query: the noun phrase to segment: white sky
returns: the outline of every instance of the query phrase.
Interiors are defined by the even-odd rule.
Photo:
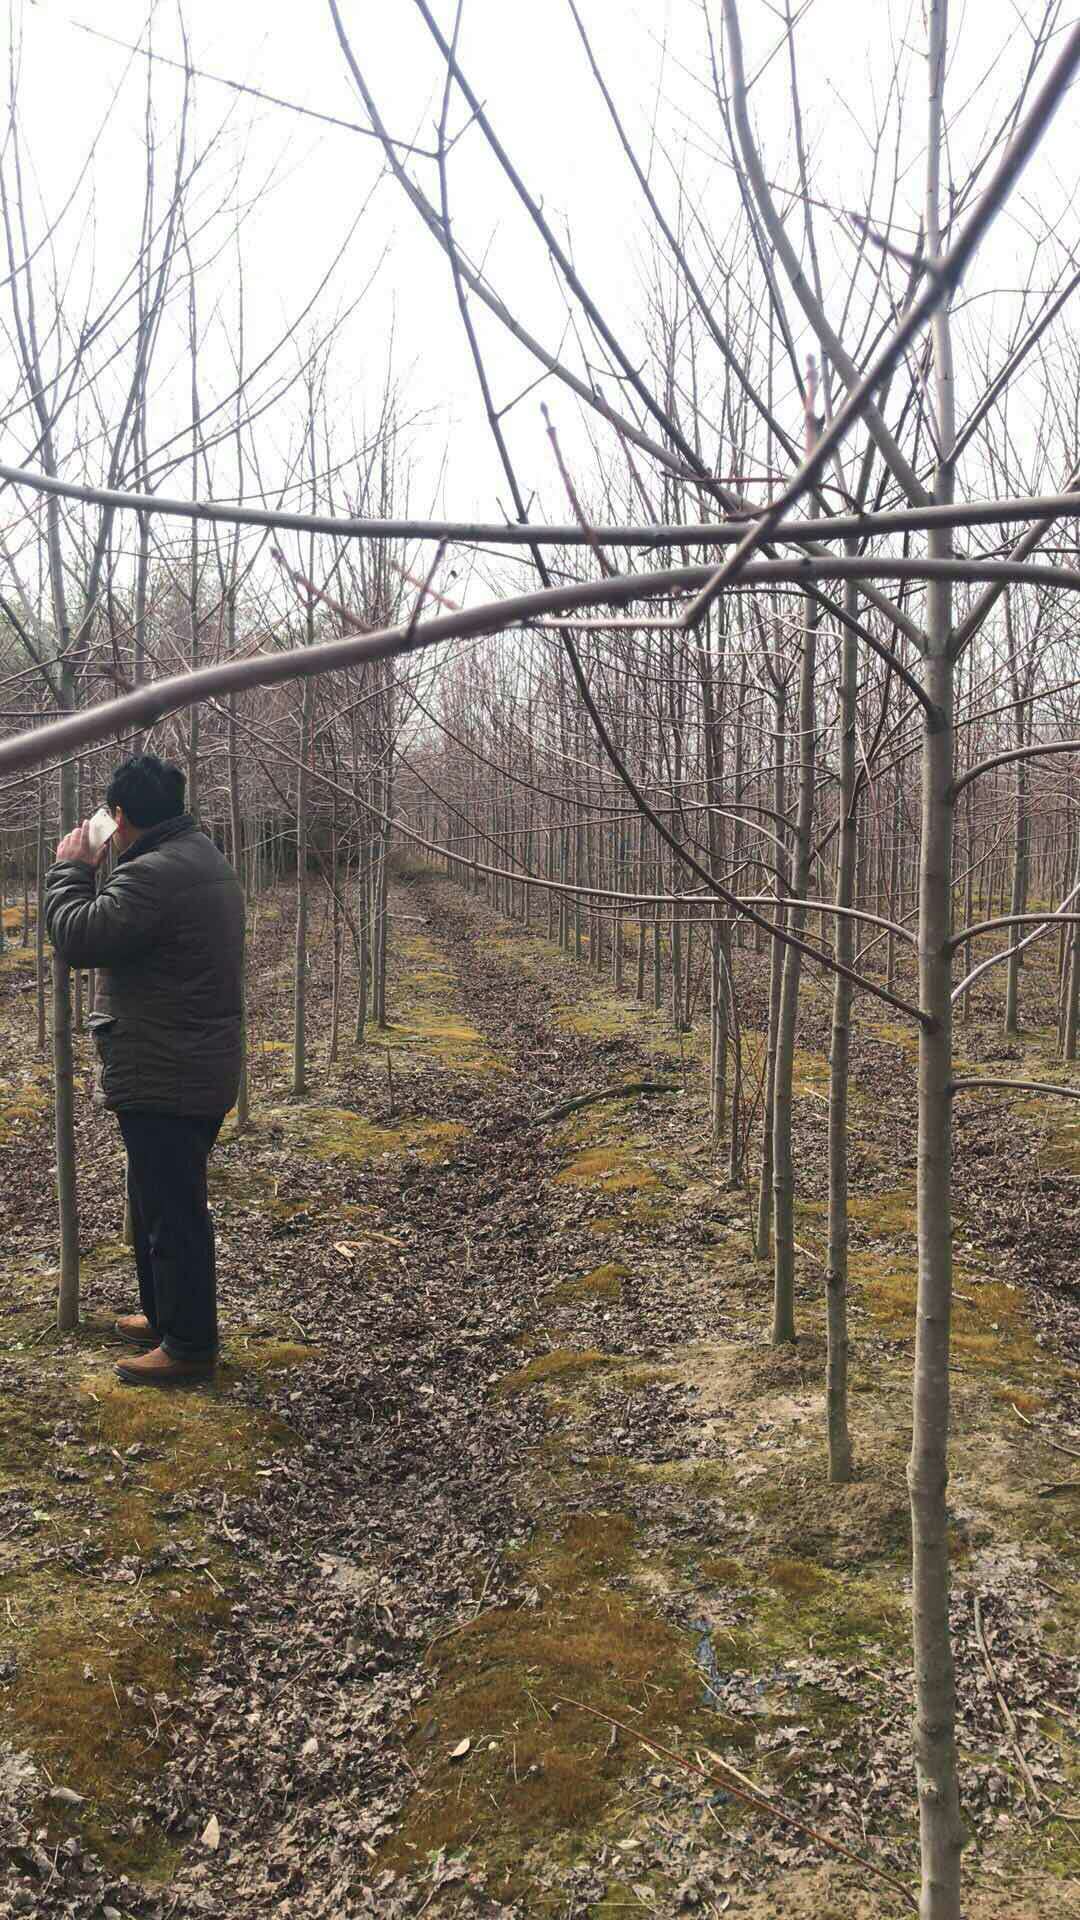
[[[308,300],[369,195],[370,205],[303,338],[345,309],[375,275],[360,307],[343,326],[332,361],[333,414],[343,441],[375,404],[390,350],[407,413],[430,423],[416,434],[412,511],[498,516],[507,496],[482,416],[444,258],[383,166],[376,142],[198,83],[198,140],[226,122],[196,198],[207,213],[238,192],[246,203],[266,184],[242,230],[249,364]],[[460,58],[502,137],[631,351],[638,349],[645,259],[643,205],[592,82],[565,0],[466,0]],[[132,43],[144,38],[148,0],[12,0],[25,146],[39,197],[35,230],[66,201],[103,122],[100,140],[54,249],[61,275],[82,242],[66,305],[76,320],[92,254],[99,294],[118,284],[136,248],[142,182],[145,63],[74,29],[77,19]],[[815,190],[827,201],[865,207],[872,163],[865,136],[900,49],[909,103],[902,118],[896,223],[911,228],[918,218],[925,82],[922,8],[874,0],[815,0],[797,38]],[[669,211],[676,204],[668,162],[651,144],[654,127],[682,172],[687,196],[714,233],[724,233],[732,204],[731,174],[708,156],[723,143],[708,80],[701,0],[580,0],[605,75]],[[185,0],[193,62],[323,112],[364,120],[322,0]],[[457,228],[500,292],[547,345],[559,346],[566,314],[541,248],[472,129],[453,155],[451,184]],[[1017,83],[1041,0],[953,0],[951,91],[953,163],[957,174]],[[440,63],[412,0],[342,0],[342,15],[391,131],[430,146],[441,93]],[[1056,227],[1058,247],[1080,246],[1073,201],[1077,132],[1076,92],[1066,102],[1015,207],[1024,224]],[[197,242],[200,318],[209,331],[203,369],[204,405],[229,384],[225,334],[235,327],[235,258],[224,213]],[[553,518],[567,517],[538,410],[545,396],[575,448],[574,400],[549,383],[511,415],[510,432],[526,490],[536,488]],[[184,424],[186,375],[179,364],[187,295],[180,286],[158,361],[152,439]],[[777,59],[753,94],[773,175],[793,180],[785,59]],[[999,229],[966,289],[1013,286],[1031,244],[1013,225]],[[491,321],[478,319],[500,405],[535,377],[535,368]],[[301,402],[296,395],[262,423],[259,442],[271,486],[295,437]],[[742,0],[748,68],[778,41],[780,10],[761,0]],[[157,138],[167,153],[179,95],[179,75],[156,69]],[[153,41],[160,53],[179,53],[175,6],[158,0]],[[799,408],[792,394],[777,396],[792,434],[799,436]],[[820,215],[827,273],[837,265],[828,216]],[[890,155],[873,197],[884,217],[892,165]],[[1005,58],[971,104],[981,76],[1006,46]],[[453,0],[437,0],[438,17],[449,31]],[[418,162],[419,178],[434,193],[434,168]],[[18,432],[2,436],[6,455],[17,454]],[[169,491],[188,490],[183,471],[166,482]],[[719,34],[719,0],[705,0]],[[996,331],[1013,309],[998,301]],[[1078,16],[1066,0],[1061,26]],[[233,491],[224,469],[217,490]]]

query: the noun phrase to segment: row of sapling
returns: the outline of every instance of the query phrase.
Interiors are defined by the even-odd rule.
[[[223,129],[195,145],[194,80],[186,70],[166,166],[156,128],[155,68],[148,62],[144,122],[145,166],[136,246],[115,287],[102,298],[85,238],[73,243],[76,270],[61,277],[56,267],[57,233],[27,187],[21,114],[14,69],[0,183],[6,261],[7,335],[17,391],[5,421],[12,448],[47,475],[71,474],[71,450],[95,449],[94,479],[109,489],[160,485],[177,468],[197,495],[223,483],[242,499],[251,483],[266,498],[256,429],[270,393],[280,409],[298,384],[309,396],[303,433],[274,483],[278,500],[287,493],[314,430],[313,368],[324,368],[334,329],[301,345],[299,321],[290,323],[252,370],[245,366],[241,229],[231,179],[212,205],[201,190]],[[4,640],[12,661],[23,662],[19,693],[36,715],[70,712],[105,689],[113,690],[245,649],[296,612],[295,598],[264,565],[269,532],[242,547],[237,529],[224,550],[215,526],[202,541],[197,521],[179,543],[145,512],[135,515],[132,547],[124,547],[113,505],[49,497],[42,508],[9,520],[4,531]],[[59,1322],[69,1328],[78,1316],[78,1219],[74,1153],[72,1020],[83,1025],[83,987],[54,955],[51,1030],[56,1083],[56,1137],[61,1231]],[[371,831],[372,814],[364,808],[362,836],[350,809],[350,826],[367,849],[360,911],[350,918],[361,945],[358,1025],[362,1029],[368,1001],[385,1014],[385,828]],[[224,242],[236,250],[236,310],[225,325],[216,315],[215,357],[227,338],[236,373],[228,395],[205,401],[199,374],[209,333],[196,296],[203,264]],[[195,705],[186,722],[167,722],[153,738],[136,726],[128,744],[174,751],[185,766],[189,806],[212,823],[218,808],[213,776],[222,736]],[[264,776],[258,793],[266,824],[243,831],[239,715],[233,710],[228,730],[228,829],[238,866],[246,843],[250,884],[259,887],[282,804],[281,788]],[[108,758],[66,755],[57,767],[55,794],[39,786],[36,879],[38,895],[49,842],[75,823]],[[365,493],[379,452],[394,435],[389,382],[381,420],[360,446],[348,444],[320,463],[321,505],[336,505],[332,481]],[[369,712],[353,729],[352,770],[372,763],[384,808],[390,793],[384,723],[375,732]],[[309,753],[302,741],[294,794],[285,796],[299,840],[309,832],[310,796],[302,792]],[[297,965],[293,1084],[303,1085],[305,959]],[[175,339],[187,364],[187,407],[179,405],[168,356]],[[82,203],[77,189],[62,208],[57,226],[76,221]],[[382,618],[390,607],[369,602],[366,617]],[[86,305],[76,324],[74,305],[82,286]],[[240,1118],[246,1120],[247,1081],[241,1087]],[[306,876],[308,861],[301,845],[298,870]],[[40,1039],[46,1019],[39,991]]]
[[[837,1480],[852,1471],[846,1419],[847,1070],[853,989],[911,1021],[918,1037],[918,1289],[911,1463],[916,1741],[924,1920],[955,1920],[960,1911],[960,1849],[947,1524],[952,1108],[966,1087],[953,1068],[952,1005],[971,989],[956,962],[990,933],[1027,938],[1047,922],[1026,908],[1037,862],[1045,879],[1078,862],[1071,792],[1057,806],[1035,805],[1042,756],[1069,743],[1042,735],[1039,640],[1076,581],[1038,553],[1064,505],[956,503],[960,453],[984,446],[1000,397],[1038,361],[1023,352],[958,396],[950,302],[1080,61],[1080,29],[1050,40],[1056,9],[1047,6],[1018,102],[945,199],[947,10],[930,2],[923,241],[906,251],[867,219],[855,223],[839,322],[830,321],[823,289],[845,244],[812,213],[791,14],[784,24],[804,238],[794,246],[751,121],[738,6],[723,0],[724,39],[706,42],[717,120],[742,198],[733,212],[737,257],[759,277],[753,324],[707,290],[722,258],[698,228],[673,225],[635,153],[587,40],[604,112],[615,120],[678,300],[695,359],[687,375],[666,324],[653,357],[625,344],[516,167],[456,51],[461,8],[447,39],[424,0],[415,1],[443,64],[442,109],[430,192],[385,137],[386,160],[443,251],[517,523],[482,535],[520,544],[542,586],[462,609],[422,610],[445,545],[466,531],[432,523],[433,565],[408,597],[395,551],[416,528],[387,512],[361,529],[352,500],[326,502],[317,484],[315,379],[310,358],[301,453],[304,509],[210,509],[197,518],[307,543],[278,563],[279,603],[299,645],[246,652],[236,616],[240,537],[217,582],[223,607],[209,663],[201,611],[209,549],[190,540],[187,672],[171,679],[166,657],[148,679],[146,581],[131,626],[139,673],[111,630],[119,695],[77,713],[77,667],[107,629],[115,516],[130,507],[144,541],[184,506],[131,494],[122,483],[155,470],[137,421],[161,305],[144,298],[147,336],[109,442],[104,484],[58,481],[57,429],[73,420],[59,370],[43,375],[29,267],[7,222],[23,381],[41,430],[22,447],[44,502],[51,616],[24,591],[43,682],[60,718],[0,744],[0,777],[59,762],[62,823],[69,822],[77,758],[115,731],[141,733],[184,711],[195,790],[206,790],[209,716],[218,714],[234,849],[240,854],[239,741],[268,745],[242,704],[250,689],[300,682],[286,764],[297,806],[298,881],[293,1086],[305,1086],[309,796],[329,799],[334,926],[350,923],[334,870],[342,843],[378,845],[354,925],[375,928],[375,978],[384,977],[386,847],[400,787],[408,778],[413,839],[527,919],[538,892],[557,898],[560,930],[590,928],[589,955],[599,965],[604,921],[620,978],[624,918],[638,918],[638,991],[645,990],[642,927],[664,928],[672,1016],[684,1026],[696,999],[695,949],[708,985],[712,1129],[731,1125],[731,1170],[743,1167],[738,938],[750,926],[774,951],[762,1102],[768,1114],[772,1203],[776,1339],[795,1337],[792,1093],[800,982],[811,966],[834,979],[827,1276],[829,1462]],[[526,488],[471,317],[481,301],[606,435],[645,524],[594,522],[576,465],[553,432],[552,457],[573,525],[529,525]],[[573,315],[584,319],[600,364],[583,369],[543,348],[459,249],[451,204],[451,123],[460,107],[542,241]],[[482,725],[412,679],[425,652],[524,626],[534,637]],[[54,999],[64,1319],[77,1281],[68,983],[58,971]],[[963,849],[965,901],[993,881],[992,819],[977,790],[1005,774],[1014,792],[1010,910],[973,923],[957,913],[956,850]],[[197,371],[198,325],[189,302],[191,480],[211,477]],[[68,511],[91,523],[76,632],[67,616]],[[1077,980],[1073,911],[1057,914],[1065,1042]],[[334,0],[329,3],[344,56],[380,138],[379,109]],[[986,523],[1009,556],[955,557],[956,529]],[[315,694],[326,672],[355,676],[344,711]],[[514,740],[541,715],[547,726],[523,776]],[[711,402],[739,439],[714,459]],[[1016,955],[1006,953],[1006,1012],[1018,1019]],[[280,779],[283,706],[276,764],[261,761],[262,791]],[[798,394],[804,429],[793,434],[783,384]],[[918,822],[911,811],[914,743],[920,755]],[[160,295],[175,270],[177,210]],[[656,551],[628,573],[626,547]],[[768,475],[768,505],[745,476]],[[371,729],[363,754],[349,712]],[[995,727],[1011,745],[982,752]],[[183,151],[170,208],[182,202]]]
[[[954,1075],[951,1030],[957,936],[954,930],[955,680],[959,662],[1012,582],[1007,569],[965,605],[958,595],[951,528],[931,523],[927,538],[926,590],[914,613],[870,584],[881,573],[850,552],[848,574],[889,625],[884,648],[920,705],[923,740],[917,932],[919,1081],[918,1206],[919,1273],[910,1487],[912,1520],[917,1762],[923,1869],[921,1911],[936,1920],[959,1914],[962,1832],[956,1772],[954,1679],[949,1636],[949,1559],[946,1509],[951,1278],[951,1140],[953,1103],[962,1086]],[[770,303],[794,358],[797,335],[810,331],[823,362],[827,425],[799,480],[798,493],[823,480],[835,455],[845,499],[855,505],[893,489],[913,510],[954,505],[958,449],[966,422],[959,419],[950,306],[960,272],[950,281],[939,264],[961,254],[977,223],[958,229],[951,209],[968,205],[991,154],[979,152],[967,181],[949,181],[949,227],[944,209],[945,83],[948,40],[945,0],[932,0],[928,10],[928,105],[922,247],[906,253],[862,220],[849,284],[885,333],[896,309],[895,271],[909,316],[920,307],[920,281],[937,280],[934,297],[921,303],[928,326],[908,393],[895,399],[898,428],[883,411],[901,356],[865,350],[853,357],[826,312],[806,174],[792,16],[785,22],[807,244],[801,256],[779,211],[750,118],[739,8],[724,0],[724,44],[711,46],[718,116],[727,136],[759,250]],[[580,309],[621,393],[640,407],[636,450],[659,429],[665,470],[676,463],[712,495],[715,509],[746,512],[745,502],[715,484],[700,454],[702,435],[626,351],[503,144],[490,111],[470,85],[457,50],[461,6],[447,38],[424,0],[415,3],[446,65],[442,138],[452,86],[546,249],[572,309]],[[794,1336],[790,1096],[798,986],[810,898],[817,705],[814,668],[822,602],[812,587],[802,636],[797,738],[799,781],[783,971],[780,982],[773,1110],[776,1338]],[[841,998],[835,1010],[830,1142],[829,1393],[830,1464],[837,1478],[851,1472],[844,1406],[846,1348],[845,1293],[846,1077],[842,1070],[849,1012]],[[703,615],[721,591],[749,578],[749,556],[796,494],[793,488],[670,626],[701,635]],[[439,144],[442,219],[387,144],[387,159],[449,256],[466,324],[463,261],[447,213],[446,152]],[[590,696],[573,637],[563,634],[579,690],[614,768],[643,809],[648,804]],[[375,127],[381,126],[371,89],[335,2],[329,0],[343,50]],[[851,915],[841,895],[852,886],[853,861],[842,830],[835,919]],[[495,437],[522,521],[524,496],[500,421]],[[841,671],[841,739],[853,729],[851,674]],[[695,877],[709,877],[669,827],[661,835]],[[1018,564],[1036,549],[1048,526],[1039,522],[1013,548]],[[593,557],[606,574],[601,536],[578,510]],[[496,425],[490,384],[469,330],[488,417]],[[1018,864],[1024,886],[1026,821],[1019,806]],[[664,239],[683,265],[686,256],[669,224],[660,222]],[[843,441],[848,420],[865,429],[864,447]],[[858,610],[849,598],[837,621],[850,633]],[[545,356],[548,371],[579,392],[573,377]],[[850,810],[856,798],[849,762],[842,774]],[[699,278],[688,276],[694,300],[705,309]],[[473,286],[474,296],[499,311],[489,290]],[[532,545],[541,580],[549,577],[537,542]],[[800,312],[795,326],[785,311],[792,295]],[[1040,33],[1049,35],[1055,9],[1047,8]]]

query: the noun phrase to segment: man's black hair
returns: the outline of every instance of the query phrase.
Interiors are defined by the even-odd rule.
[[[147,829],[184,812],[185,776],[180,767],[151,754],[132,756],[115,769],[106,793],[106,803],[110,810],[121,807],[127,820],[138,829]]]

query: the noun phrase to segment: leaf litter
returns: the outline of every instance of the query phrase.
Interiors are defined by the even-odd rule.
[[[422,953],[452,1045],[416,1045],[392,1115],[377,1037],[319,1077],[330,1125],[289,1117],[282,1059],[256,1052],[256,1131],[221,1148],[217,1208],[230,1362],[205,1424],[221,1454],[212,1474],[183,1458],[183,1433],[128,1435],[95,1360],[110,1313],[129,1304],[126,1258],[116,1244],[119,1169],[83,1116],[86,1330],[66,1344],[49,1335],[46,1110],[27,1101],[6,1142],[5,1243],[13,1279],[2,1379],[5,1414],[23,1404],[52,1479],[20,1486],[14,1441],[4,1453],[5,1587],[18,1616],[18,1576],[70,1578],[131,1597],[128,1612],[105,1612],[85,1668],[113,1685],[109,1622],[134,1621],[169,1635],[168,1582],[198,1582],[214,1599],[182,1664],[155,1691],[121,1675],[116,1709],[139,1718],[155,1764],[105,1808],[75,1773],[54,1779],[92,1811],[54,1800],[31,1752],[0,1765],[1,1913],[250,1916],[583,1914],[634,1905],[647,1912],[886,1913],[890,1901],[784,1821],[756,1813],[609,1727],[586,1748],[554,1689],[575,1619],[613,1718],[652,1714],[683,1758],[713,1751],[765,1793],[910,1883],[914,1865],[902,1460],[907,1383],[903,1316],[857,1318],[855,1423],[862,1477],[839,1495],[822,1484],[820,1315],[811,1260],[801,1275],[799,1352],[778,1357],[764,1343],[764,1280],[746,1253],[746,1201],[710,1174],[698,1061],[688,1057],[686,1100],[607,1102],[546,1130],[527,1124],[587,1085],[671,1071],[666,1024],[440,881],[408,888],[426,924]],[[1053,1458],[994,1395],[1007,1393],[1064,1445],[1076,1430],[1076,1322],[1067,1316],[1060,1182],[1020,1128],[1001,1116],[963,1123],[961,1230],[996,1285],[1018,1288],[1035,1334],[958,1381],[956,1640],[960,1673],[965,1816],[975,1836],[972,1914],[1014,1915],[1018,1873],[1032,1916],[1068,1913],[1076,1829],[1044,1815],[1076,1794],[1072,1580],[1076,1519],[1034,1510]],[[863,1034],[857,1071],[891,1096],[859,1110],[865,1191],[897,1186],[905,1093],[890,1040]],[[267,925],[251,1003],[255,1039],[280,1030],[287,992]],[[824,1162],[824,1107],[799,1102],[799,1162],[811,1199]],[[126,1546],[102,1557],[93,1544],[125,1491],[144,1499]],[[625,1695],[634,1633],[673,1671]],[[0,1710],[17,1725],[18,1635],[0,1647]],[[1023,1201],[1011,1219],[995,1165],[1005,1150]],[[475,1791],[476,1818],[462,1837],[450,1817],[452,1798]],[[588,1807],[560,1801],[550,1769],[563,1765]],[[614,1284],[575,1286],[595,1271],[598,1226]],[[748,980],[744,1020],[759,1020],[766,975]],[[904,1255],[904,1206],[891,1202],[889,1246]],[[316,954],[310,993],[326,1000],[325,955]],[[869,1256],[878,1249],[869,1215],[852,1227]],[[1046,1286],[1022,1287],[1037,1263]]]

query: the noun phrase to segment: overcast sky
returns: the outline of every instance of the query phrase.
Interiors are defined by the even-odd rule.
[[[408,416],[418,419],[412,509],[496,515],[507,494],[484,427],[445,260],[385,168],[374,140],[197,82],[197,145],[219,130],[195,199],[204,213],[240,201],[249,364],[303,308],[364,212],[328,287],[303,329],[304,340],[352,307],[332,358],[333,411],[344,435],[373,408],[390,355]],[[465,0],[461,61],[528,184],[571,246],[585,279],[632,348],[638,346],[647,258],[641,197],[613,135],[564,0]],[[22,126],[39,203],[34,225],[58,213],[85,167],[83,186],[55,240],[62,275],[80,246],[68,297],[75,312],[92,261],[100,295],[119,283],[136,249],[142,176],[146,61],[77,30],[79,20],[133,45],[146,45],[147,0],[12,0]],[[815,190],[826,203],[888,211],[894,165],[891,149],[873,185],[870,130],[900,57],[907,102],[900,117],[895,227],[914,230],[919,214],[925,110],[922,8],[878,0],[815,0],[798,31],[800,74]],[[675,208],[673,160],[694,209],[717,235],[727,230],[734,194],[709,80],[702,0],[580,0],[605,75],[666,207]],[[325,114],[364,120],[323,0],[184,0],[193,63]],[[454,151],[450,184],[456,227],[510,306],[553,349],[563,337],[566,312],[541,249],[472,128]],[[1025,18],[1041,13],[1041,0],[974,0],[952,7],[951,162],[957,177],[1014,90],[1030,48]],[[341,0],[343,17],[391,132],[430,147],[441,94],[440,63],[412,0]],[[1057,228],[1059,246],[1080,244],[1074,201],[1077,94],[1068,99],[1014,209],[1020,223],[1001,228],[966,291],[1014,286],[1038,223]],[[208,390],[229,384],[224,334],[235,326],[236,268],[224,214],[195,239]],[[752,96],[774,178],[793,180],[786,60],[768,65]],[[564,511],[534,392],[510,418],[524,480],[560,519]],[[177,365],[185,313],[179,295],[158,363],[155,429],[160,436],[185,418]],[[480,322],[500,405],[510,401],[536,369],[485,319]],[[779,41],[782,6],[743,0],[748,67],[754,72]],[[290,399],[260,427],[268,475],[294,442],[300,403]],[[181,77],[159,66],[154,89],[157,134],[164,156],[174,130]],[[154,8],[153,47],[163,55],[181,55],[175,5]],[[549,386],[543,390],[571,437],[573,400]],[[839,265],[830,236],[840,223],[820,212],[827,273]],[[431,162],[410,161],[429,193],[437,190]],[[453,0],[437,0],[438,18],[450,30]],[[797,435],[797,400],[782,401]],[[705,0],[719,33],[719,0]],[[450,125],[463,125],[459,99]]]

